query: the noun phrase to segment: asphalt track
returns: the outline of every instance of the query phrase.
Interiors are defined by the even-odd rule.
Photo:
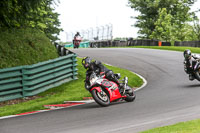
[[[136,92],[137,97],[135,101],[130,103],[125,102],[115,103],[112,104],[108,107],[101,107],[95,103],[92,103],[63,109],[45,112],[30,115],[4,119],[0,120],[0,133],[75,133],[133,133],[157,127],[173,124],[178,122],[200,118],[200,82],[196,81],[189,81],[188,78],[183,69],[183,57],[182,52],[169,51],[153,50],[152,49],[116,48],[103,49],[99,48],[100,49],[84,49],[72,50],[80,56],[88,56],[106,63],[133,71],[143,76],[149,83],[142,89]]]

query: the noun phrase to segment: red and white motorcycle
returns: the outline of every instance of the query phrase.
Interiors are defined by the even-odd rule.
[[[77,48],[79,48],[80,44],[80,43],[82,40],[81,36],[76,36],[73,41],[74,43],[74,49]]]
[[[93,98],[99,105],[103,106],[107,106],[112,102],[117,101],[120,99],[124,100],[128,102],[131,102],[135,100],[136,96],[133,90],[129,85],[128,87],[128,77],[124,77],[124,79],[120,81],[124,82],[120,84],[124,85],[122,89],[119,89],[119,87],[116,83],[105,78],[105,74],[101,75],[98,75],[94,72],[92,72],[88,80],[90,85],[85,81],[85,88],[91,93]],[[118,79],[120,78],[120,74],[116,74],[116,75]]]

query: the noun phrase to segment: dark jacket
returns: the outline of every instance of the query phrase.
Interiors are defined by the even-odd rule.
[[[193,55],[193,53],[190,59],[185,59],[184,61],[186,74],[187,72],[188,74],[194,71],[194,67],[196,64],[198,59],[199,60],[200,59],[198,55]]]
[[[92,72],[94,71],[95,73],[99,75],[99,74],[103,72],[104,73],[108,72],[106,71],[111,71],[103,65],[100,61],[95,61],[91,63],[89,69],[88,68],[86,76],[89,76],[91,73]]]

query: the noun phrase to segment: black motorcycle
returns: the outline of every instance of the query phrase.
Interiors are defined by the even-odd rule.
[[[196,80],[200,81],[200,59],[198,58],[194,59],[197,61],[191,63],[188,61],[184,61],[184,69],[187,74],[189,74],[189,79],[191,80],[198,79]]]

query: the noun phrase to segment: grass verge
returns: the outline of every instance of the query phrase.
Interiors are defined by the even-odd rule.
[[[0,108],[0,116],[4,116],[17,114],[25,112],[34,111],[44,109],[43,105],[54,104],[59,104],[64,102],[62,101],[82,100],[83,97],[88,97],[92,96],[90,94],[84,87],[85,74],[86,70],[82,67],[81,63],[81,59],[78,58],[78,63],[77,61],[78,67],[77,65],[78,71],[78,80],[72,81],[68,83],[66,83],[60,86],[53,88],[38,95],[41,98],[39,98],[25,102],[24,102],[17,104],[12,105],[8,105],[1,107]],[[143,83],[142,78],[141,80],[138,76],[127,70],[119,68],[112,66],[105,66],[112,70],[116,73],[121,73],[121,77],[128,76],[129,80],[129,85],[132,87],[138,87],[142,85]]]
[[[196,119],[198,120],[193,120],[191,121],[178,123],[174,125],[162,127],[149,130],[142,132],[140,133],[200,133],[200,119]]]
[[[25,29],[21,28],[22,29],[12,29],[5,31],[0,31],[0,69],[5,68],[20,66],[25,65],[29,65],[44,61],[45,61],[59,57],[56,49],[54,45],[52,45],[48,37],[42,32],[36,29],[32,29],[32,28]]]

